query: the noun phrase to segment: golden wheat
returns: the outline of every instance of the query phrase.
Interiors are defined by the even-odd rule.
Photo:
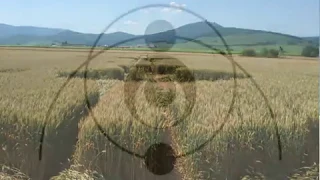
[[[251,170],[257,174],[262,173],[264,177],[280,178],[293,173],[293,169],[297,169],[303,166],[311,166],[312,161],[316,162],[318,144],[315,142],[312,127],[318,123],[318,96],[317,85],[318,75],[317,62],[312,60],[288,59],[256,58],[235,57],[236,61],[244,67],[253,77],[266,96],[275,115],[274,120],[270,116],[266,102],[249,79],[237,79],[237,94],[234,106],[229,116],[226,117],[232,99],[233,87],[233,80],[196,81],[196,102],[191,114],[179,125],[171,129],[170,135],[172,136],[176,153],[180,154],[193,149],[210,138],[223,122],[228,120],[222,131],[203,149],[190,156],[179,159],[177,170],[184,175],[184,179],[215,179],[245,177]],[[1,135],[3,140],[27,144],[32,142],[26,138],[32,137],[33,146],[26,152],[36,152],[37,142],[39,138],[38,129],[43,125],[46,118],[46,113],[54,96],[66,79],[56,77],[56,73],[60,71],[71,71],[87,59],[87,52],[49,51],[19,51],[1,50],[5,58],[1,60],[4,69],[13,69],[0,72],[1,85],[0,90],[2,94],[0,107],[1,123],[6,129]],[[151,144],[164,140],[168,132],[161,130],[155,130],[144,125],[133,118],[124,100],[124,82],[116,80],[89,80],[89,92],[92,97],[100,93],[101,98],[97,105],[92,109],[94,113],[82,118],[79,125],[80,129],[78,143],[74,155],[74,164],[83,164],[81,171],[96,171],[110,178],[127,174],[127,177],[138,177],[142,179],[154,178],[145,168],[141,159],[133,158],[112,145],[99,131],[93,119],[93,115],[109,135],[117,142],[128,149],[143,155]],[[85,102],[82,79],[73,79],[58,99],[49,118],[48,136],[64,121],[80,115],[71,111],[77,107],[85,107]],[[173,53],[168,55],[181,59],[188,67],[195,69],[207,69],[232,73],[232,66],[226,58],[216,55],[209,55]],[[173,122],[163,118],[163,109],[154,107],[149,104],[144,94],[142,85],[138,91],[134,101],[137,108],[137,114],[141,117],[141,121],[153,126],[164,126]],[[113,67],[120,64],[127,65],[132,61],[117,58],[125,53],[131,56],[137,56],[132,52],[110,52],[101,55],[91,63],[89,68],[98,69],[108,66]],[[168,113],[175,118],[181,116],[187,104],[181,86],[177,86],[177,96],[175,100],[170,106]],[[26,167],[26,160],[36,158],[36,153],[28,158],[23,153],[23,149],[5,153],[25,160],[18,164],[24,173],[29,173]],[[278,152],[273,121],[277,122],[282,143],[283,153],[283,161],[277,161]],[[33,165],[34,170],[37,166],[35,160],[28,163]],[[23,71],[11,71],[15,69],[26,69]],[[3,148],[6,143],[1,142]],[[91,99],[92,106],[95,100]]]

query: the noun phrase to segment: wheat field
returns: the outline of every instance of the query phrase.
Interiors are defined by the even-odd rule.
[[[70,73],[87,60],[88,50],[59,50],[15,49],[1,48],[0,52],[1,56],[0,80],[1,84],[0,121],[2,130],[0,134],[0,162],[3,166],[0,177],[11,179],[132,179],[183,179],[187,180],[228,179],[313,179],[318,173],[319,142],[318,135],[318,63],[316,59],[305,59],[298,57],[289,57],[280,59],[264,58],[233,57],[252,77],[236,78],[236,88],[234,88],[235,79],[195,80],[194,86],[196,90],[194,96],[195,100],[193,108],[180,124],[168,129],[154,129],[147,126],[165,126],[170,125],[187,111],[189,101],[185,98],[188,91],[192,83],[186,82],[175,84],[176,90],[175,99],[168,107],[160,108],[153,105],[144,93],[145,84],[141,83],[133,100],[139,120],[133,117],[126,101],[125,80],[99,78],[99,76],[87,80],[88,100],[84,91],[84,79],[80,77],[72,78],[62,91],[60,95],[56,96],[61,87],[68,79],[66,75],[60,76],[61,72]],[[147,149],[154,143],[161,142],[171,144],[176,154],[183,154],[195,148],[215,136],[205,147],[188,156],[178,158],[174,170],[169,174],[162,176],[156,176],[147,170],[142,158],[132,156],[114,146],[99,130],[94,120],[98,122],[106,133],[116,142],[127,149],[143,156]],[[165,53],[184,63],[188,68],[201,71],[223,72],[232,76],[232,65],[228,59],[220,55],[183,53]],[[90,62],[88,69],[92,72],[132,65],[132,59],[122,57],[135,57],[146,52],[109,51],[101,54]],[[47,122],[46,135],[44,139],[43,160],[39,161],[38,154],[41,128]],[[278,147],[274,124],[277,124],[282,146],[282,161],[278,159]],[[89,103],[92,109],[88,111],[86,99]],[[236,73],[244,73],[237,67]],[[273,118],[270,113],[270,107],[275,116]],[[216,133],[225,121],[222,130]],[[309,166],[311,170],[301,169]],[[256,87],[252,80],[259,84]],[[56,97],[56,102],[50,107]],[[263,94],[258,89],[262,90]]]

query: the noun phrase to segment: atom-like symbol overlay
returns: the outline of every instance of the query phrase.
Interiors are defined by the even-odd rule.
[[[273,111],[266,97],[261,89],[249,73],[241,66],[233,60],[229,47],[224,39],[215,27],[204,18],[198,14],[185,8],[174,7],[164,4],[153,4],[135,8],[121,15],[109,24],[105,29],[98,37],[91,48],[86,61],[79,66],[68,78],[59,90],[52,102],[46,115],[46,120],[48,119],[53,107],[61,92],[69,82],[81,68],[85,67],[84,76],[84,87],[86,102],[89,112],[100,132],[114,145],[121,150],[133,156],[144,159],[148,170],[157,175],[162,175],[171,172],[174,166],[176,159],[179,158],[190,155],[206,146],[209,142],[213,140],[218,133],[222,130],[227,121],[228,117],[232,111],[235,100],[237,83],[236,68],[237,67],[247,76],[257,89],[267,105],[271,117],[274,123],[275,133],[278,141],[279,159],[280,161],[282,158],[282,153],[281,142],[277,124]],[[232,65],[233,73],[233,96],[228,110],[221,125],[219,127],[208,139],[196,148],[180,154],[174,154],[171,146],[163,143],[151,145],[144,155],[139,154],[123,147],[112,139],[106,132],[98,122],[92,110],[92,106],[89,101],[89,97],[87,93],[87,70],[90,63],[96,57],[112,48],[131,41],[142,39],[142,37],[151,49],[157,52],[160,51],[168,51],[173,45],[176,39],[191,41],[219,53],[228,59]],[[154,8],[156,7],[163,7],[180,9],[198,18],[207,24],[219,37],[223,43],[226,51],[222,51],[195,39],[177,36],[173,28],[165,21],[159,20],[150,24],[146,30],[146,35],[132,38],[114,44],[103,50],[102,50],[95,54],[93,53],[99,41],[107,30],[116,22],[125,16],[136,11],[149,8]],[[176,126],[190,114],[195,100],[195,86],[191,91],[187,92],[187,100],[189,97],[189,103],[183,116],[174,122],[170,127]],[[151,128],[151,126],[140,120],[136,113],[132,97],[131,91],[125,91],[127,105],[133,117],[135,118],[141,123]],[[39,149],[39,161],[42,158],[43,144],[47,122],[46,121],[41,131],[41,135]],[[163,33],[158,33],[156,37],[152,33],[159,23],[167,27]],[[134,91],[139,85],[138,81],[127,81],[124,89],[132,89],[132,83]],[[144,72],[145,77],[150,77],[150,73],[152,76],[153,70]],[[191,78],[194,82],[191,72],[190,74]],[[150,78],[151,82],[155,79]],[[168,126],[164,128],[170,128]],[[152,87],[150,87],[152,92]]]

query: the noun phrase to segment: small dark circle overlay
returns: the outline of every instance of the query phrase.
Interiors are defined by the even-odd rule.
[[[197,147],[181,154],[175,155],[171,146],[163,143],[155,144],[151,146],[144,155],[134,152],[123,147],[112,139],[98,122],[92,110],[92,106],[90,103],[89,96],[87,92],[87,71],[90,61],[91,61],[98,56],[108,50],[128,42],[144,38],[146,37],[144,36],[135,37],[112,45],[105,49],[93,54],[96,47],[99,41],[104,34],[112,25],[125,16],[131,13],[147,8],[162,7],[180,9],[180,8],[171,6],[166,4],[150,4],[152,5],[147,5],[133,9],[121,15],[109,24],[99,36],[90,50],[87,60],[83,63],[72,73],[70,75],[66,81],[59,90],[53,100],[46,114],[45,122],[40,132],[39,159],[41,162],[43,151],[43,145],[48,118],[49,117],[56,102],[61,93],[66,86],[77,73],[80,69],[85,68],[84,75],[84,87],[86,102],[89,112],[98,129],[107,139],[109,141],[121,150],[131,155],[145,160],[146,166],[152,173],[161,175],[171,172],[174,166],[176,159],[182,157],[190,155],[203,148],[216,137],[217,134],[222,130],[228,119],[229,114],[232,112],[236,93],[236,67],[238,67],[250,80],[263,98],[268,108],[270,116],[273,120],[277,142],[280,161],[282,158],[282,149],[280,136],[277,123],[275,119],[275,116],[268,100],[261,89],[252,77],[243,67],[233,60],[231,52],[227,44],[224,39],[214,26],[201,16],[185,8],[182,10],[197,17],[207,24],[219,37],[222,41],[225,47],[227,52],[222,51],[195,39],[191,39],[189,38],[176,36],[174,39],[180,39],[190,41],[217,52],[225,57],[230,61],[233,69],[233,82],[234,80],[233,95],[229,109],[222,123],[214,133],[207,140]],[[158,163],[152,163],[153,160]],[[161,161],[156,159],[163,159]]]
[[[158,20],[151,22],[147,27],[145,31],[145,42],[149,48],[155,51],[168,51],[172,48],[176,41],[176,33],[174,28],[171,23],[165,20]]]
[[[176,161],[176,156],[173,149],[170,145],[163,143],[158,143],[150,146],[146,152],[145,155],[144,161],[147,169],[151,172],[156,175],[163,175],[168,174],[174,169]]]

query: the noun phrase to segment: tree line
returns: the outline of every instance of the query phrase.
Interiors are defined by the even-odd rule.
[[[284,54],[285,52],[285,51],[280,45],[279,49],[270,48],[272,49],[264,48],[258,52],[256,52],[256,50],[252,48],[244,49],[241,53],[242,56],[257,57],[264,57],[273,58],[277,58]],[[308,45],[304,47],[301,53],[301,56],[308,57],[319,57],[319,47],[317,47],[312,45]]]

